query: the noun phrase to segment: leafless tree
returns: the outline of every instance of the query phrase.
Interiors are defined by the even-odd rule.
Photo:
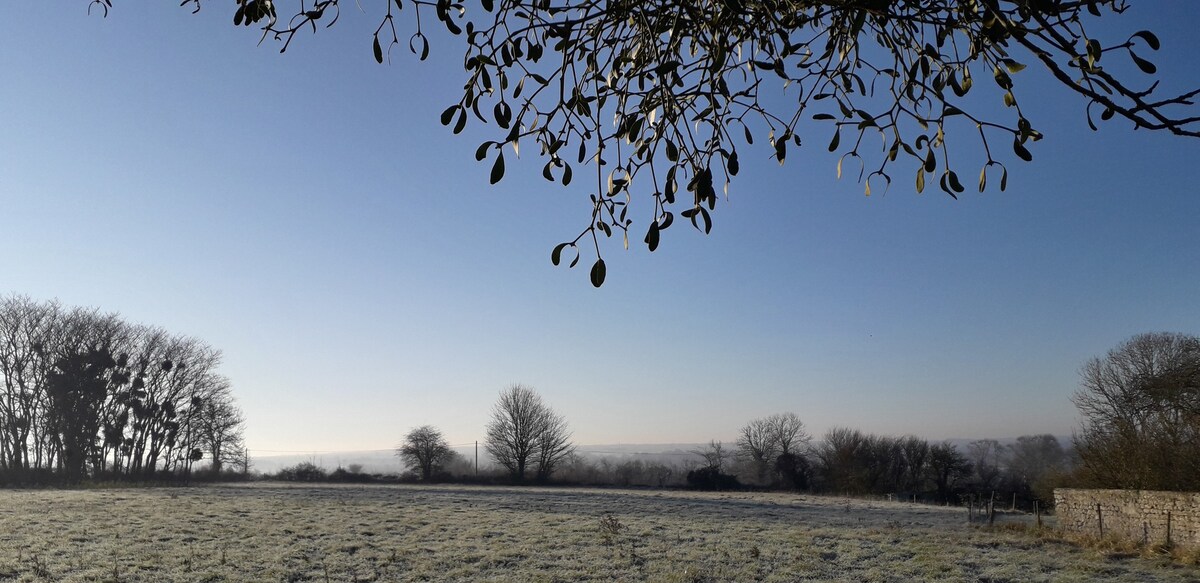
[[[59,319],[60,307],[57,302],[37,302],[26,296],[9,296],[0,301],[0,374],[3,378],[3,393],[0,397],[0,468],[20,470],[42,466],[42,460],[46,453],[42,448],[44,424],[42,420],[45,385],[44,381],[49,365],[38,347],[46,346]]]
[[[1135,336],[1114,348],[1103,358],[1095,358],[1083,365],[1081,387],[1072,398],[1083,418],[1083,426],[1075,438],[1075,445],[1082,465],[1081,471],[1085,479],[1103,487],[1178,490],[1200,490],[1200,337],[1171,333],[1148,333]]]
[[[792,457],[802,455],[801,449],[805,447],[811,439],[805,430],[803,422],[795,413],[788,412],[751,420],[740,429],[736,445],[737,456],[748,465],[753,475],[753,479],[759,483],[767,483],[770,470],[779,464],[779,457],[786,457],[790,459],[783,465],[791,467],[800,462]]]
[[[825,488],[830,491],[842,493],[855,493],[862,490],[863,458],[869,437],[856,429],[836,427],[827,431],[823,439],[815,451]]]
[[[723,471],[726,462],[730,456],[729,452],[725,449],[723,442],[715,440],[710,440],[709,444],[703,449],[693,450],[690,452],[701,457],[704,461],[704,466],[714,468],[719,471]]]
[[[249,449],[244,446],[234,449],[228,459],[229,466],[235,468],[237,472],[244,476],[248,476],[251,470],[253,464]]]
[[[1005,463],[1008,475],[1013,489],[1027,492],[1044,501],[1052,500],[1055,483],[1066,472],[1068,455],[1055,436],[1047,434],[1021,436],[1006,448]]]
[[[929,472],[937,491],[938,497],[942,500],[948,500],[954,488],[961,482],[969,477],[972,472],[971,463],[954,445],[948,442],[930,445],[928,466]]]
[[[397,449],[397,454],[405,465],[420,472],[422,479],[428,481],[432,478],[435,471],[441,467],[444,462],[448,461],[454,452],[450,448],[448,442],[439,430],[429,425],[423,425],[409,431],[406,435],[404,441]]]
[[[574,451],[574,447],[570,440],[571,434],[565,419],[559,414],[547,409],[542,417],[542,427],[535,440],[537,456],[537,480],[543,482],[548,481],[561,461]]]
[[[775,443],[780,455],[801,454],[800,450],[809,444],[811,437],[805,429],[803,421],[794,413],[788,411],[787,413],[775,414],[766,418],[771,436]]]
[[[492,411],[492,416],[486,428],[486,449],[496,462],[506,468],[515,481],[524,481],[527,471],[534,465],[539,480],[549,479],[557,465],[575,450],[569,442],[570,434],[564,419],[550,408],[532,388],[517,384],[503,390]]]
[[[901,439],[901,450],[905,467],[905,476],[900,488],[908,492],[916,492],[922,489],[926,474],[930,447],[928,441],[915,436],[910,435]]]
[[[780,445],[777,439],[776,427],[770,418],[758,418],[750,421],[740,429],[736,443],[737,455],[750,466],[753,472],[755,480],[762,484],[766,481],[768,472],[780,450]]]
[[[989,490],[995,487],[1001,474],[1000,462],[1004,449],[996,439],[982,439],[973,441],[967,445],[967,454],[974,467],[976,485],[982,490]]]
[[[216,377],[208,395],[199,397],[194,406],[198,411],[195,416],[198,436],[198,443],[209,455],[211,462],[211,471],[218,476],[227,465],[237,466],[244,447],[242,432],[244,425],[244,419],[241,411],[236,405],[231,394],[229,381],[223,377]]]
[[[69,453],[72,477],[81,477],[87,467],[92,474],[149,475],[161,470],[186,472],[202,452],[200,445],[202,405],[215,393],[228,392],[228,382],[214,373],[221,353],[199,340],[167,333],[161,329],[129,324],[116,314],[92,308],[65,308],[55,301],[39,302],[23,296],[0,297],[0,470],[64,471]]]

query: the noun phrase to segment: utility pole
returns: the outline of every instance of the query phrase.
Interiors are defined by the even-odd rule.
[[[477,478],[478,476],[478,442],[476,439],[475,444],[475,474]]]

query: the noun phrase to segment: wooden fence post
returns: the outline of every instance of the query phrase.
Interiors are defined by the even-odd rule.
[[[1167,512],[1166,537],[1166,543],[1168,548],[1172,546],[1172,515],[1170,511]]]
[[[1036,524],[1039,529],[1042,527],[1042,519],[1040,509],[1040,504],[1036,499],[1034,502],[1034,509],[1036,517]]]
[[[1102,510],[1100,503],[1096,503],[1096,509],[1098,521],[1099,536],[1102,540],[1104,536],[1104,530]]]

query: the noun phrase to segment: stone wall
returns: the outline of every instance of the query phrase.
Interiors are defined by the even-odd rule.
[[[1148,544],[1160,544],[1168,542],[1181,547],[1200,548],[1200,493],[1124,490],[1060,489],[1054,491],[1055,506],[1059,527],[1068,532],[1092,536],[1117,537]]]

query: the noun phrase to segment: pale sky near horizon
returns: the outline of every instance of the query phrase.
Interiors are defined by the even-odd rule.
[[[0,291],[121,312],[127,319],[202,338],[219,349],[246,417],[248,446],[259,451],[367,450],[392,447],[412,425],[436,424],[454,444],[478,440],[498,391],[517,382],[533,386],[569,420],[579,443],[675,443],[730,439],[748,418],[794,410],[817,435],[834,425],[938,439],[1070,433],[1077,421],[1070,400],[1081,364],[1136,333],[1161,330],[1200,334],[1199,142],[1107,123],[1095,134],[1084,124],[1083,103],[1032,67],[1016,76],[1027,114],[1045,135],[1026,165],[1007,153],[1009,190],[974,192],[975,162],[959,171],[970,188],[956,202],[933,188],[917,196],[906,165],[887,194],[864,197],[860,183],[836,179],[826,125],[806,125],[805,143],[779,168],[765,148],[750,149],[707,237],[678,222],[653,255],[644,249],[640,227],[626,252],[617,240],[604,247],[609,279],[598,291],[587,282],[587,260],[573,271],[550,265],[550,249],[586,224],[587,190],[547,184],[533,155],[511,160],[504,182],[488,186],[489,162],[474,162],[475,145],[494,136],[476,124],[457,137],[437,121],[462,84],[457,52],[444,46],[424,65],[399,48],[388,66],[373,62],[369,38],[379,15],[348,8],[335,28],[299,36],[288,53],[231,24],[232,3],[208,2],[200,15],[171,4],[118,2],[107,19],[86,15],[87,1],[9,3],[0,25]],[[1154,57],[1167,86],[1200,87],[1192,50],[1200,5],[1168,11],[1135,1],[1129,13],[1106,24],[1122,31],[1152,28],[1165,45]],[[650,206],[642,199],[630,216],[644,226]]]

